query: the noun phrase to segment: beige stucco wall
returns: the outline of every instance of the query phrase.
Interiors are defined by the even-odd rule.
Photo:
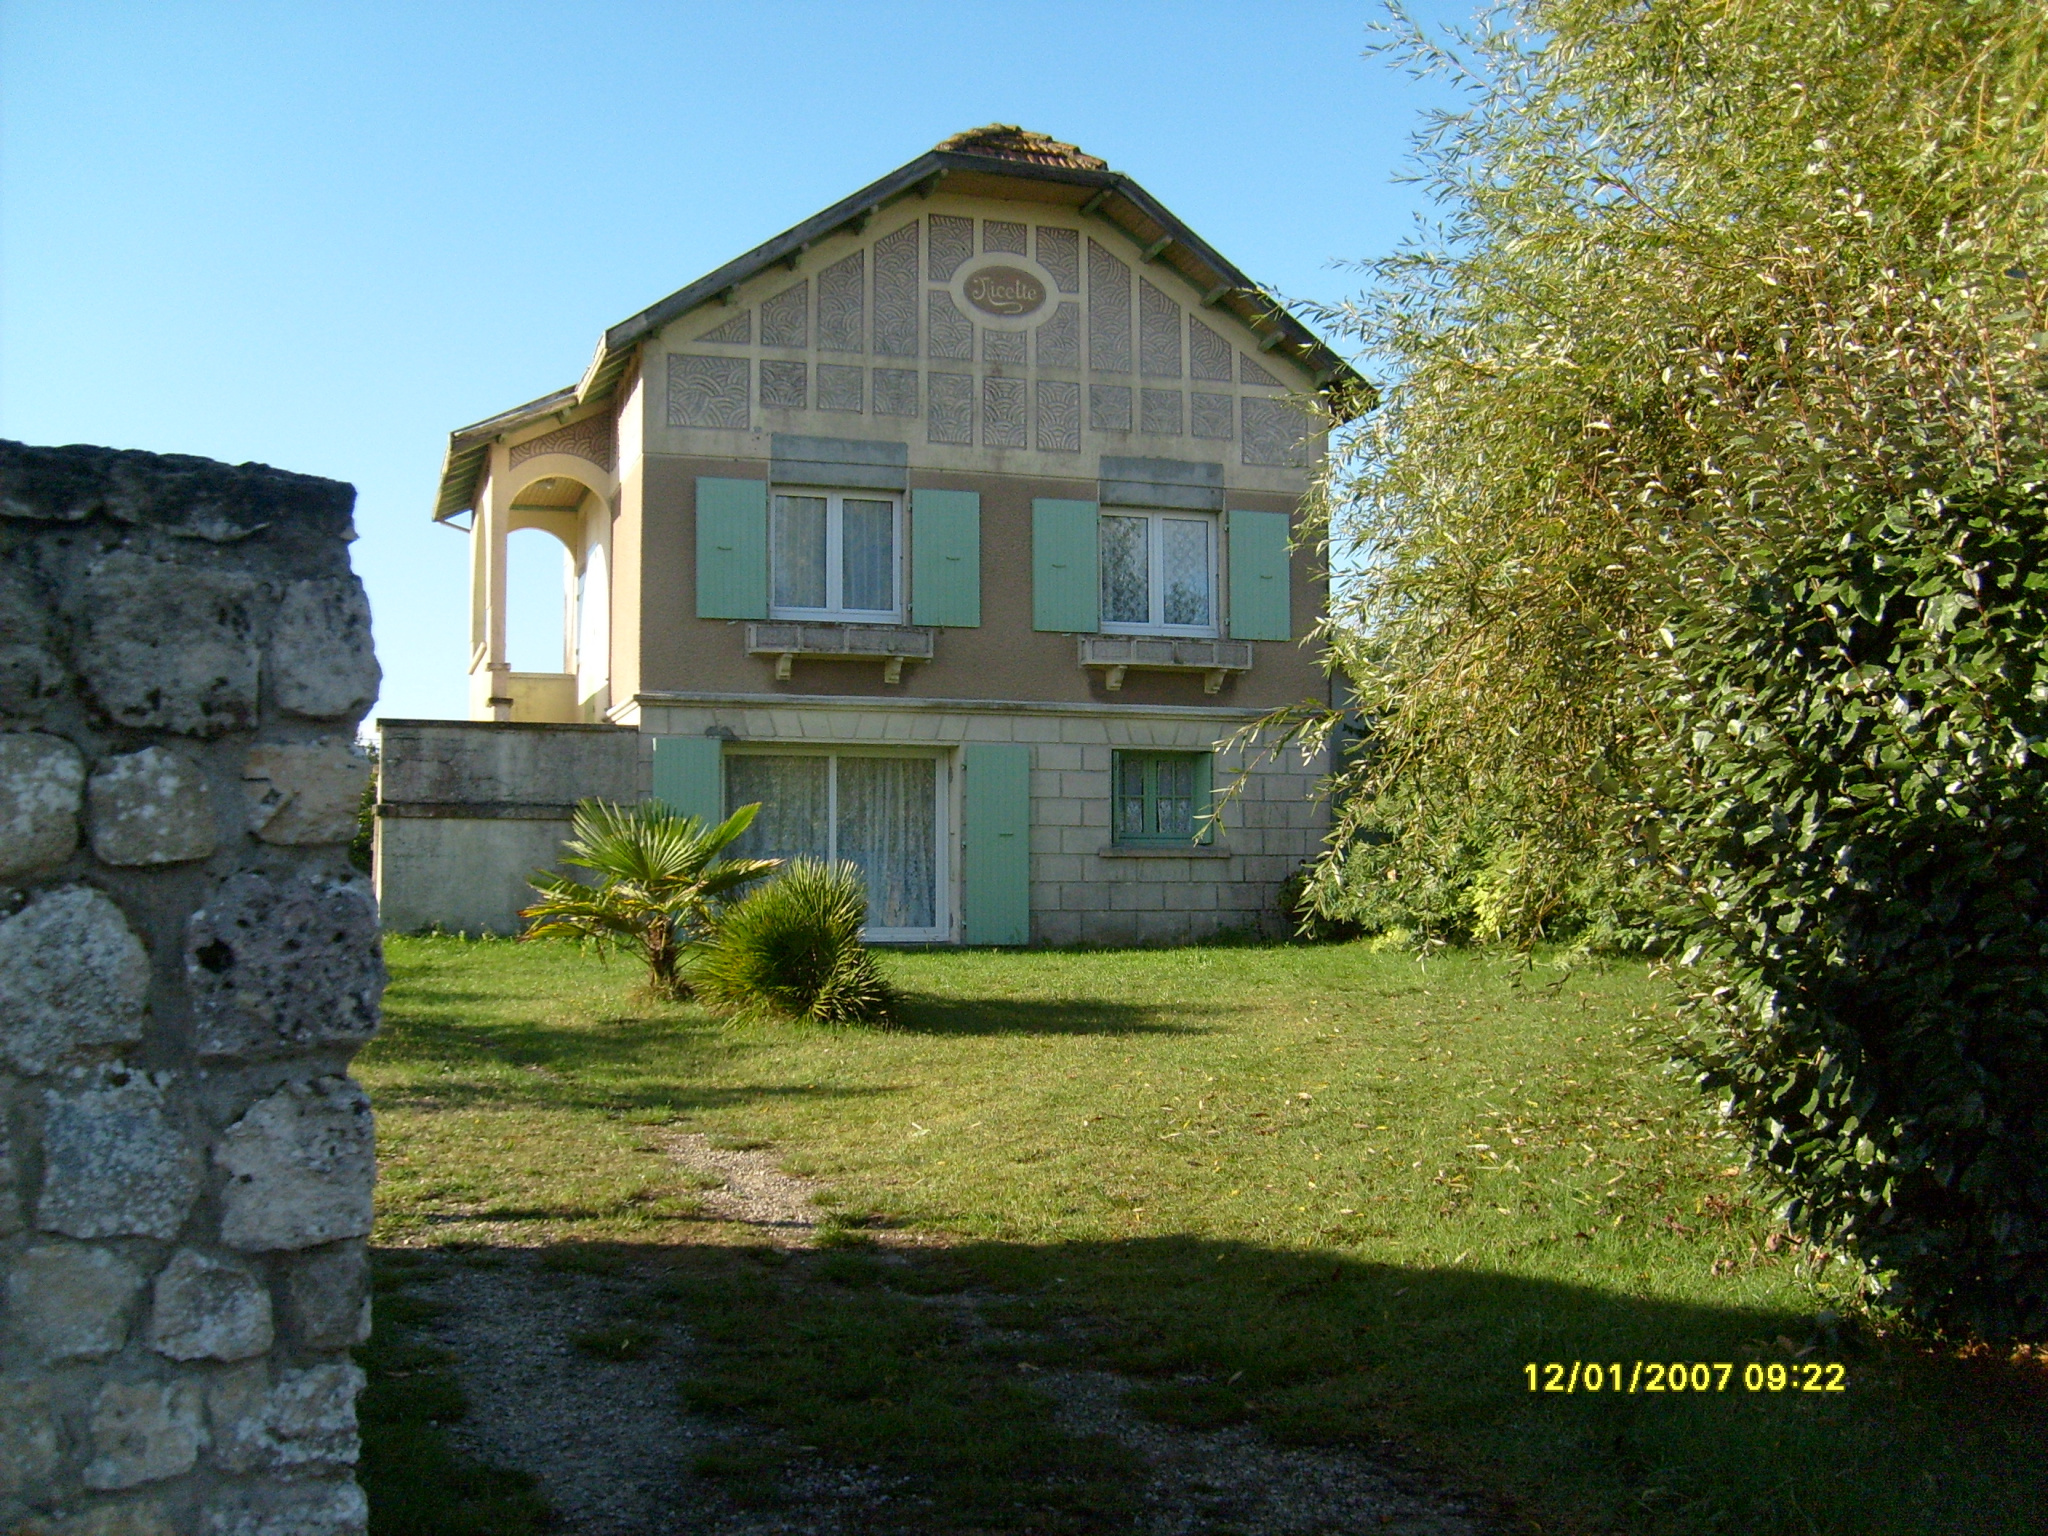
[[[767,462],[660,457],[646,459],[630,536],[622,518],[619,544],[637,543],[639,638],[638,692],[695,691],[926,698],[973,698],[1147,705],[1226,706],[1261,710],[1327,695],[1327,684],[1311,650],[1297,643],[1254,642],[1252,672],[1226,681],[1218,695],[1204,695],[1201,674],[1132,671],[1116,693],[1104,689],[1101,671],[1081,668],[1074,635],[1032,629],[1031,532],[1034,497],[1093,499],[1097,482],[911,470],[912,487],[970,490],[981,495],[982,625],[938,630],[932,663],[907,666],[898,685],[884,684],[881,663],[799,659],[786,683],[774,680],[774,658],[746,654],[746,622],[696,618],[694,499],[699,475],[767,479]],[[1324,604],[1325,590],[1308,553],[1300,552],[1292,563],[1294,623],[1305,632]],[[1284,494],[1236,492],[1230,503],[1251,510],[1288,511],[1293,499]],[[1223,542],[1221,590],[1228,591],[1227,540]]]

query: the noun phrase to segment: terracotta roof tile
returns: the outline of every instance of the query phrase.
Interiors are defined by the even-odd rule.
[[[938,151],[981,155],[1081,170],[1108,170],[1107,163],[1080,150],[1077,146],[1014,125],[992,124],[954,135],[935,146]]]

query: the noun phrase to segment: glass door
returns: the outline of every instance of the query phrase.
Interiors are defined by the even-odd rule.
[[[939,763],[931,756],[818,753],[728,753],[725,766],[728,811],[758,800],[763,809],[733,851],[750,857],[805,858],[852,862],[863,874],[868,893],[868,938],[885,941],[927,941],[946,937],[939,893],[943,847]]]

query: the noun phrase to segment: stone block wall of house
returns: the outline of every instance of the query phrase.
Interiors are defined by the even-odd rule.
[[[349,563],[351,488],[257,466],[99,449],[0,446],[0,1529],[17,1536],[336,1536],[365,1531],[354,1402],[363,1378],[348,1354],[368,1330],[367,1253],[374,1168],[370,1103],[348,1075],[349,1057],[375,1031],[384,976],[373,899],[346,857],[368,768],[353,731],[379,686],[366,602]]]

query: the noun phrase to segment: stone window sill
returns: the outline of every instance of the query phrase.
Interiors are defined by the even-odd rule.
[[[884,682],[898,684],[905,662],[930,662],[934,653],[934,630],[929,627],[800,621],[749,622],[746,630],[749,654],[776,657],[776,680],[789,681],[795,659],[877,661],[884,664]]]
[[[1193,846],[1108,844],[1097,850],[1097,856],[1104,858],[1166,858],[1227,859],[1233,856],[1233,850],[1225,846],[1209,845]]]

